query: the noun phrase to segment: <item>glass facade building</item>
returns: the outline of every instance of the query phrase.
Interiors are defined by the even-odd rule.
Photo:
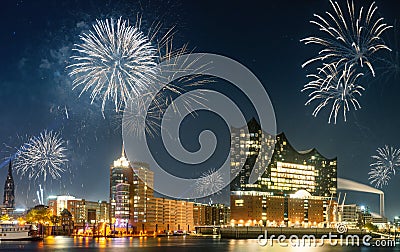
[[[231,187],[231,192],[248,191],[252,191],[265,192],[271,195],[286,195],[293,194],[302,189],[306,190],[313,196],[331,197],[331,195],[336,196],[337,180],[337,158],[329,159],[320,154],[316,149],[312,149],[305,151],[297,151],[291,146],[284,133],[279,134],[275,137],[262,132],[259,125],[254,118],[247,125],[250,136],[243,135],[246,130],[233,128],[231,138],[231,170],[233,174],[240,169],[238,176],[232,180]],[[265,170],[255,184],[248,184],[250,175],[254,169],[259,170],[264,168]],[[274,143],[275,145],[272,157],[267,156]],[[244,166],[240,167],[240,164],[244,162]]]
[[[330,159],[325,157],[314,148],[306,151],[297,151],[289,142],[283,132],[274,137],[262,131],[257,121],[252,118],[244,128],[231,128],[231,173],[234,177],[230,185],[231,197],[231,225],[269,225],[273,226],[286,225],[298,225],[305,226],[326,225],[329,221],[328,206],[331,198],[336,197],[337,185],[337,158]],[[250,183],[250,178],[254,173],[258,176],[255,183]]]

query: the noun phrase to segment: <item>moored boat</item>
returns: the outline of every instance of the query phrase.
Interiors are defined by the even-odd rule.
[[[8,222],[0,222],[0,241],[30,241],[39,240],[43,239],[39,235],[37,227],[34,225],[27,224],[23,225],[19,225],[18,223]]]

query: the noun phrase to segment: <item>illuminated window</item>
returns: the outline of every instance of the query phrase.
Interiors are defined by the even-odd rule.
[[[236,207],[240,207],[244,206],[244,200],[242,199],[238,200],[235,200],[235,205]]]

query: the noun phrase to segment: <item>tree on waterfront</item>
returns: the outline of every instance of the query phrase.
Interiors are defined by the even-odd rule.
[[[371,231],[375,231],[374,232],[378,231],[378,227],[377,226],[372,224],[373,223],[366,223],[364,227]]]
[[[51,210],[46,208],[41,208],[43,209],[31,209],[26,216],[26,221],[32,223],[39,223],[44,224],[42,223],[47,223],[51,224],[52,222],[52,215]]]

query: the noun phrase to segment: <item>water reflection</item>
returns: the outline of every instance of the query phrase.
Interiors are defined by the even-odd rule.
[[[321,247],[311,247],[307,246],[299,247],[282,247],[276,242],[272,247],[268,245],[264,247],[260,246],[256,239],[241,240],[227,239],[204,238],[198,237],[165,237],[115,238],[98,238],[51,236],[40,242],[0,242],[0,250],[7,251],[30,251],[34,250],[41,251],[47,250],[50,251],[57,250],[80,251],[84,248],[84,251],[116,251],[116,247],[118,252],[132,251],[132,248],[146,248],[146,251],[162,251],[166,250],[177,251],[202,251],[206,252],[223,251],[230,251],[234,252],[249,251],[254,252],[263,251],[286,252],[305,252],[309,251],[318,252],[330,252],[347,251],[351,252],[360,251],[387,251],[388,248],[378,248],[330,246],[328,243]]]

